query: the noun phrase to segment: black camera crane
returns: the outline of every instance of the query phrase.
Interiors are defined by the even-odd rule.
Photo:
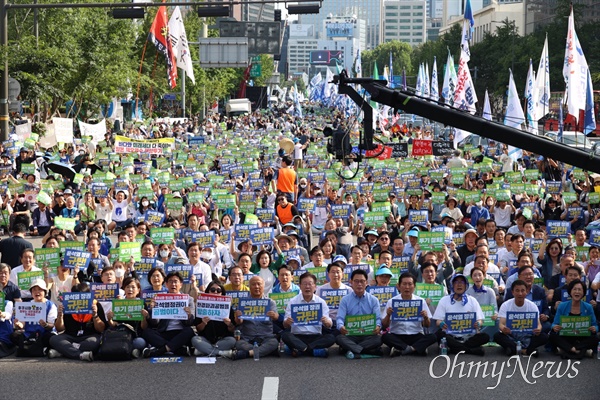
[[[333,78],[333,82],[339,86],[338,92],[349,96],[364,112],[364,131],[360,139],[359,150],[371,150],[375,148],[373,144],[372,113],[372,108],[356,91],[350,84],[360,84],[371,96],[371,100],[391,107],[395,110],[402,110],[408,113],[417,115],[500,142],[576,166],[588,171],[600,173],[600,159],[596,159],[594,153],[553,141],[545,138],[472,115],[465,111],[456,110],[416,96],[412,92],[394,90],[385,86],[387,82],[368,78],[349,78],[347,72],[343,70]],[[334,149],[336,144],[334,136]]]

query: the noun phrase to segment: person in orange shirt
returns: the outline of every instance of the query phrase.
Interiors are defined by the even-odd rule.
[[[276,186],[277,194],[285,194],[289,202],[294,202],[297,197],[298,188],[297,183],[297,174],[291,167],[293,163],[292,159],[288,154],[282,157],[281,167],[278,171],[277,180]]]
[[[289,203],[287,197],[282,193],[278,195],[276,201],[276,215],[278,219],[281,226],[293,221],[294,216],[299,215],[297,208],[293,204]]]

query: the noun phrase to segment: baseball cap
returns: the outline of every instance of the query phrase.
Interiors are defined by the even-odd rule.
[[[72,190],[70,189],[65,189],[63,192],[63,194],[72,194]]]
[[[387,275],[394,276],[392,272],[387,266],[387,264],[382,264],[377,271],[376,270],[375,276]]]
[[[341,255],[337,255],[333,258],[332,262],[343,262],[344,264],[348,264],[348,262],[345,256]]]
[[[465,275],[461,274],[455,274],[451,279],[451,285],[453,285],[455,280],[459,278],[461,278],[465,281],[466,287],[467,288],[469,287],[469,283],[467,278]]]
[[[379,237],[379,235],[376,231],[372,230],[365,232],[364,234],[365,238],[367,235],[373,235],[377,237]]]
[[[419,229],[417,228],[412,228],[414,229],[410,229],[407,234],[410,237],[417,237],[418,239],[419,233]]]

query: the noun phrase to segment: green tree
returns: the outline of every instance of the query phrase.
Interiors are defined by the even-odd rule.
[[[391,41],[382,44],[371,50],[361,52],[362,74],[364,77],[373,76],[374,61],[376,61],[378,66],[378,70],[381,78],[385,65],[389,66],[390,52],[391,52],[393,60],[393,70],[395,75],[400,75],[405,67],[408,75],[412,72],[411,57],[412,49],[409,44],[399,41]]]

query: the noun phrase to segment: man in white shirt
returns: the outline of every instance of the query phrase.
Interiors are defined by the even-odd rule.
[[[528,291],[526,283],[521,280],[515,280],[511,288],[514,298],[504,302],[501,306],[498,314],[499,318],[499,331],[494,336],[494,341],[504,348],[507,355],[510,356],[515,355],[517,351],[516,341],[522,342],[522,355],[532,355],[537,356],[536,349],[546,344],[548,340],[548,335],[542,332],[542,325],[539,318],[539,311],[537,306],[531,301],[526,298]],[[514,312],[535,314],[533,334],[514,332],[507,326],[507,315]]]
[[[211,267],[207,264],[200,260],[201,250],[199,244],[196,242],[194,242],[189,244],[187,251],[189,262],[193,267],[193,274],[198,281],[198,290],[203,293],[208,283],[212,281],[212,274]],[[188,291],[187,285],[186,283],[182,289],[182,292],[189,294],[193,297],[195,297],[192,293]]]
[[[329,314],[328,306],[324,300],[314,294],[317,280],[315,275],[306,272],[300,276],[300,285],[301,293],[290,300],[286,308],[283,325],[285,329],[291,329],[282,333],[282,339],[294,357],[304,354],[316,357],[327,357],[329,353],[327,349],[335,343],[335,337],[331,334],[322,334],[322,326],[330,330],[333,324]],[[316,323],[308,323],[292,318],[292,306],[301,304],[312,305],[320,304],[321,312],[321,319]]]
[[[480,305],[474,297],[470,296],[465,293],[468,287],[468,280],[463,274],[457,274],[451,279],[452,293],[442,298],[439,302],[433,317],[436,321],[440,329],[436,333],[439,342],[444,338],[447,340],[448,348],[451,353],[458,353],[462,351],[468,354],[479,355],[484,356],[484,351],[481,346],[489,342],[489,336],[484,333],[478,332],[482,325],[484,318]],[[468,320],[468,326],[463,326],[462,322]],[[446,333],[449,329],[453,333]],[[462,321],[458,318],[463,318]]]
[[[418,296],[414,295],[416,280],[413,274],[406,272],[400,275],[397,285],[397,288],[400,294],[387,301],[384,313],[381,316],[383,329],[390,327],[389,334],[383,335],[382,340],[390,349],[390,358],[401,352],[404,355],[414,354],[427,355],[427,348],[436,342],[436,338],[434,334],[425,334],[423,328],[430,326],[432,316],[424,299]],[[420,321],[412,321],[394,320],[392,314],[396,311],[393,307],[395,300],[413,301],[421,303]]]

